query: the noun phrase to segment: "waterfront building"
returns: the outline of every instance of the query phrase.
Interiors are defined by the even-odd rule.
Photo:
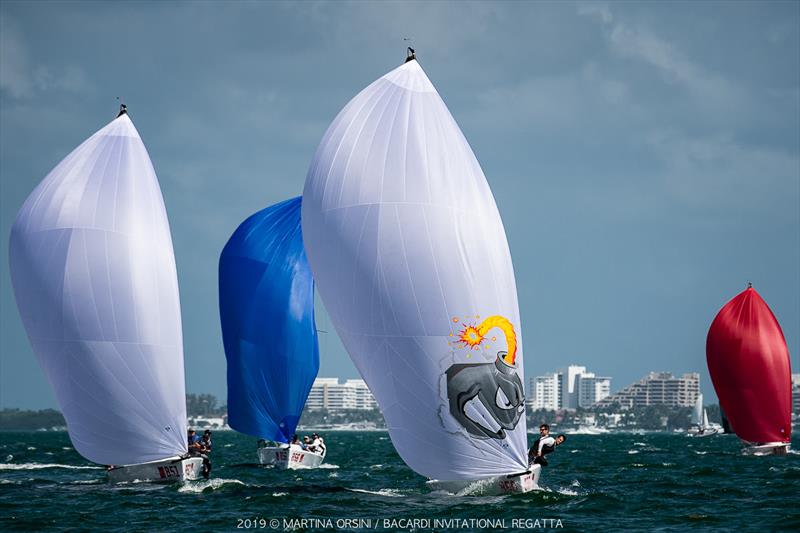
[[[377,408],[377,403],[363,379],[349,379],[340,384],[338,378],[317,378],[314,382],[306,403],[306,408],[310,410],[326,409],[330,411],[347,410],[368,410]]]
[[[596,404],[597,407],[607,407],[616,405],[623,408],[632,408],[659,405],[674,407],[693,407],[699,394],[699,373],[687,373],[680,377],[674,377],[670,372],[651,372],[647,376],[616,393],[608,396]]]
[[[561,406],[561,381],[559,373],[551,373],[530,379],[530,393],[531,397],[530,406],[533,410],[541,409],[552,410],[558,410]]]
[[[584,408],[588,408],[593,406],[610,395],[611,378],[597,376],[593,373],[586,373],[578,376],[577,389],[576,394],[578,407]]]
[[[544,409],[551,410],[585,408],[590,407],[610,394],[611,378],[597,376],[593,373],[587,371],[586,366],[571,365],[555,372],[535,377],[530,380],[530,393],[531,399],[528,405],[533,409]]]

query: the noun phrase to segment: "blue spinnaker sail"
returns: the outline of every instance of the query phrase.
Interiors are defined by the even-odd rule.
[[[295,430],[319,366],[318,340],[314,317],[314,283],[304,249],[301,231],[301,198],[297,197],[269,207],[252,215],[237,228],[222,251],[219,267],[219,290],[221,323],[227,363],[229,425],[237,431],[254,436],[281,442],[288,442]]]

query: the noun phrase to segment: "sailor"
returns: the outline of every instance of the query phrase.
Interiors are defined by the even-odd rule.
[[[200,442],[201,438],[196,435],[196,431],[192,429],[188,429],[188,449],[190,454],[197,455],[202,451]]]
[[[305,445],[300,441],[298,435],[294,434],[290,443],[290,446],[293,446],[301,449],[305,449]]]
[[[206,454],[210,454],[212,450],[211,430],[205,430],[202,438],[200,441],[201,449],[202,453]]]
[[[311,438],[308,436],[304,436],[303,439],[303,449],[310,451],[313,451]]]
[[[209,478],[212,466],[209,456],[212,450],[211,430],[205,430],[202,438],[199,443],[200,445],[201,456],[203,459],[203,469],[202,474],[205,479]]]
[[[556,437],[551,436],[549,430],[549,425],[543,424],[539,427],[540,433],[540,438],[533,442],[528,454],[529,465],[535,464],[539,464],[546,467],[548,463],[544,455],[554,452],[555,448],[566,440],[566,435],[561,434]]]
[[[194,457],[201,457],[203,460],[203,469],[202,474],[205,479],[208,479],[211,469],[211,463],[203,444],[203,439],[196,435],[195,429],[188,429],[188,455]],[[204,433],[204,439],[207,436],[208,451],[210,452],[211,446],[211,431],[207,430],[205,435]]]
[[[315,453],[321,454],[325,454],[325,449],[324,440],[316,433],[312,433],[312,446]]]

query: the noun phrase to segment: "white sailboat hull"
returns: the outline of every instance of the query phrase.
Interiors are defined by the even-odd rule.
[[[443,490],[458,495],[496,495],[527,492],[540,489],[538,482],[541,472],[541,465],[532,465],[528,472],[520,475],[508,475],[492,477],[478,480],[464,480],[448,481],[431,480],[426,483],[433,490]]]
[[[203,461],[202,457],[193,457],[185,458],[176,457],[162,460],[139,464],[117,466],[107,471],[109,483],[116,483],[138,481],[174,483],[199,479],[202,475]]]
[[[745,443],[748,445],[742,450],[745,455],[761,456],[772,455],[785,455],[788,453],[790,446],[790,442],[771,442],[773,443],[755,444]]]
[[[707,428],[702,431],[690,432],[688,436],[695,438],[699,438],[712,436],[717,434],[721,431],[715,428]]]
[[[723,432],[721,427],[710,426],[705,428],[693,427],[689,428],[687,436],[695,438],[706,437],[712,436]]]
[[[282,447],[262,447],[257,450],[260,465],[271,465],[277,468],[286,469],[300,469],[317,468],[323,463],[325,456],[325,451],[321,454],[316,453],[296,448]]]

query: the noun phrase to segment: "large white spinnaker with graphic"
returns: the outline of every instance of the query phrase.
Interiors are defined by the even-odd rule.
[[[506,236],[493,196],[478,162],[451,114],[416,60],[412,59],[368,86],[349,102],[330,125],[311,163],[303,193],[302,222],[306,250],[320,295],[348,352],[379,403],[395,447],[406,463],[421,475],[441,480],[471,480],[521,472],[527,470],[521,331],[514,274]]]
[[[184,372],[180,308],[176,269],[168,221],[157,178],[143,142],[124,110],[116,119],[90,137],[58,164],[32,192],[17,215],[10,237],[10,270],[18,308],[35,354],[55,390],[75,449],[88,460],[103,464],[122,465],[144,463],[181,455],[187,452]]]

